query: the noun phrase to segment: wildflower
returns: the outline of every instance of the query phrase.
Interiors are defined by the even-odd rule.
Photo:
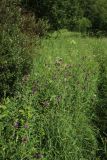
[[[68,64],[67,63],[66,68],[72,68],[74,66],[72,64]]]
[[[26,136],[22,138],[22,142],[25,143],[29,142],[28,141],[28,138]]]
[[[58,57],[55,62],[56,67],[57,66],[60,66],[62,63],[62,58]]]
[[[28,123],[27,122],[24,126],[25,129],[28,129],[29,127]]]
[[[27,74],[23,76],[22,81],[24,83],[28,81],[30,76],[30,75]]]
[[[49,108],[49,101],[47,100],[43,102],[42,101],[43,107],[47,108],[48,106]]]
[[[34,83],[32,87],[32,94],[34,94],[38,92],[39,88],[39,87],[38,83]]]
[[[97,96],[95,93],[94,95],[95,99]]]
[[[32,94],[35,94],[37,91],[37,87],[35,86],[33,87],[32,88]]]
[[[75,45],[76,45],[76,41],[75,40],[71,40],[70,43],[70,44]]]
[[[43,154],[39,153],[35,153],[33,156],[33,158],[40,159],[42,159],[44,157]]]
[[[64,82],[67,82],[67,78],[64,78]]]
[[[56,99],[57,103],[59,104],[61,101],[62,97],[61,96],[57,96]]]
[[[55,64],[56,66],[60,66],[61,64],[61,62],[57,60],[56,60]]]
[[[14,126],[17,130],[19,127],[19,122],[18,121],[14,123]]]

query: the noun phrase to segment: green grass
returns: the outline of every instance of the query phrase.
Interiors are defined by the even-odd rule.
[[[6,160],[6,159],[17,160],[15,159],[26,160],[38,159],[49,160],[98,160],[104,158],[106,159],[106,143],[103,137],[103,143],[98,139],[105,129],[106,131],[106,116],[102,117],[107,111],[105,107],[105,112],[101,107],[100,102],[104,107],[106,104],[105,100],[107,95],[105,76],[107,79],[107,67],[106,63],[107,55],[107,45],[106,47],[107,40],[106,38],[100,39],[84,37],[77,33],[72,33],[64,30],[51,34],[50,38],[45,38],[41,40],[41,45],[39,51],[34,60],[34,68],[30,80],[26,82],[22,90],[22,93],[17,95],[17,99],[5,100],[4,106],[1,106],[3,115],[1,126],[1,143],[2,149],[0,152],[1,159]],[[105,89],[100,95],[100,89],[103,84]],[[25,123],[29,125],[28,129],[24,128]],[[102,115],[100,118],[100,109],[102,111]],[[20,126],[13,125],[18,122]],[[100,70],[104,67],[104,71]],[[99,125],[96,125],[96,120]],[[103,99],[103,92],[105,99]],[[104,121],[102,125],[102,120]]]

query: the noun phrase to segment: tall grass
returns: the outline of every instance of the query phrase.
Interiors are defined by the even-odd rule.
[[[95,119],[98,122],[103,119],[103,115],[101,118],[96,112],[100,113],[98,106],[99,102],[99,97],[98,86],[101,82],[100,77],[102,77],[100,70],[100,61],[106,66],[106,62],[101,61],[102,54],[106,57],[106,39],[99,40],[94,38],[82,37],[80,34],[72,33],[66,31],[63,31],[52,34],[48,39],[44,38],[41,42],[41,46],[38,54],[34,60],[34,68],[31,76],[28,81],[24,80],[21,93],[18,93],[16,99],[6,99],[1,106],[1,134],[0,132],[1,138],[0,144],[2,149],[0,151],[0,158],[4,160],[9,159],[14,160],[18,159],[25,160],[37,159],[50,160],[93,160],[100,159],[101,157],[98,151],[101,150],[98,143],[99,129],[103,130],[101,126],[96,126]],[[106,124],[106,117],[104,120],[104,124]]]

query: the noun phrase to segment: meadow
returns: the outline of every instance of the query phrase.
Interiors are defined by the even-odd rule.
[[[45,37],[40,40],[40,44],[38,48],[34,48],[33,68],[31,74],[24,76],[21,85],[21,89],[19,90],[14,98],[6,98],[0,106],[1,111],[0,120],[1,118],[0,127],[0,147],[1,145],[0,154],[0,160],[31,160],[35,159],[50,160],[107,160],[107,86],[107,38],[99,38],[83,36],[80,33],[70,32],[66,30],[61,30],[51,34],[47,37]]]

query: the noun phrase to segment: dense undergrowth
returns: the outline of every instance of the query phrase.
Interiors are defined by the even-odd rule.
[[[1,119],[0,126],[0,144],[1,148],[0,153],[0,159],[5,160],[31,160],[35,159],[52,160],[105,160],[107,157],[107,152],[106,147],[107,143],[106,138],[107,127],[106,112],[107,86],[106,82],[107,74],[107,67],[106,63],[107,55],[107,48],[106,44],[107,40],[105,38],[101,39],[83,37],[79,34],[66,31],[62,31],[60,32],[56,32],[47,38],[42,39],[41,46],[37,55],[34,59],[34,65],[31,76],[25,76],[21,82],[22,86],[14,98],[5,98],[0,106],[1,113],[0,118]]]
[[[0,53],[0,100],[4,97],[10,96],[14,96],[19,89],[20,87],[21,81],[25,75],[29,75],[30,72],[32,68],[32,61],[34,54],[33,54],[37,48],[35,50],[35,46],[37,46],[38,42],[38,35],[43,33],[45,29],[40,29],[43,24],[42,21],[36,24],[36,22],[32,20],[33,16],[27,16],[30,14],[24,15],[23,15],[21,6],[20,5],[20,0],[6,0],[8,1],[1,0],[0,3]],[[32,27],[32,31],[34,26],[36,27],[34,28],[39,28],[39,30],[35,29],[35,38],[32,34],[31,27],[30,30],[28,25],[27,27],[27,23],[30,23]],[[25,29],[25,25],[26,27],[26,32]]]
[[[17,85],[21,80],[24,74],[25,70],[29,70],[27,71],[29,72],[31,66],[31,62],[32,60],[30,55],[29,57],[29,52],[27,46],[29,42],[29,38],[23,34],[21,32],[19,28],[20,22],[20,11],[16,4],[14,0],[10,1],[8,0],[7,2],[1,1],[0,4],[0,20],[1,18],[0,25],[0,68],[0,99],[6,96],[12,95],[13,96],[17,87]],[[17,9],[17,13],[16,11]]]

